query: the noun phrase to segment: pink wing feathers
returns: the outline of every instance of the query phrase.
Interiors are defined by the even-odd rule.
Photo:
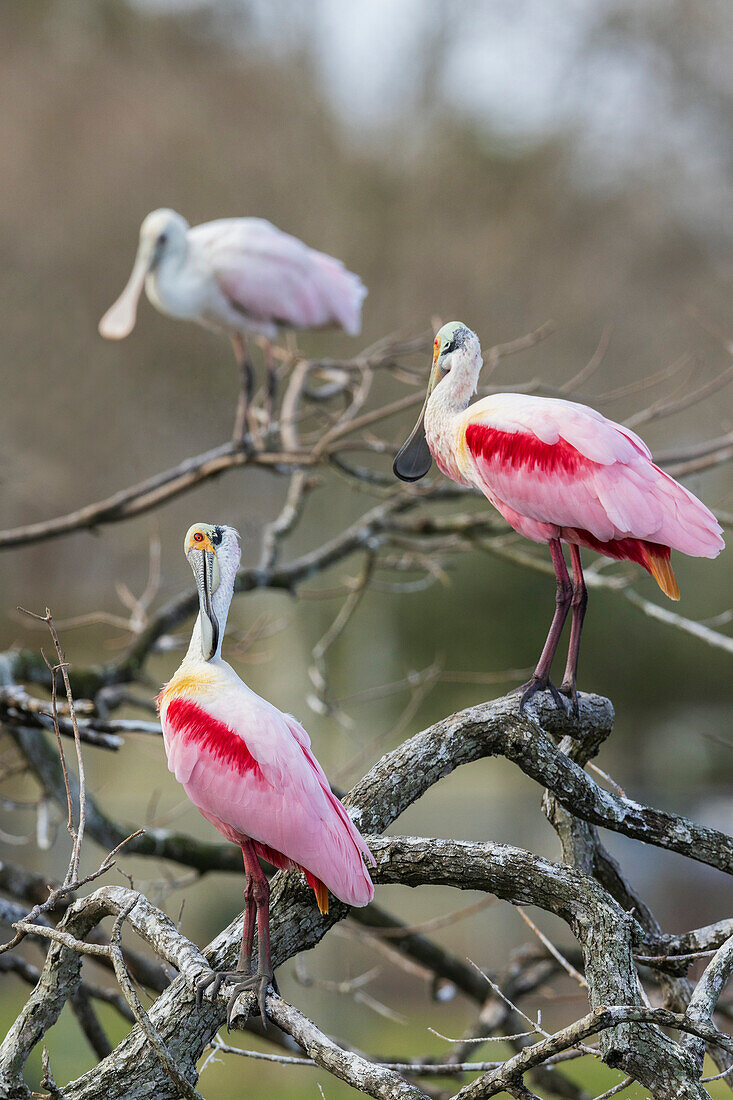
[[[298,239],[281,231],[266,220],[254,218],[216,220],[190,230],[189,237],[205,256],[224,294],[247,315],[264,323],[271,322],[297,328],[315,328],[337,324],[352,336],[360,332],[362,303],[367,291],[358,276],[347,270],[341,261],[310,248]]]
[[[262,856],[279,867],[297,866],[304,870],[321,903],[316,881],[320,880],[336,896],[348,904],[362,906],[373,898],[373,887],[362,857],[374,862],[371,853],[340,802],[332,794],[327,779],[311,751],[308,735],[292,717],[283,714],[241,684],[231,684],[205,707],[181,696],[165,702],[161,711],[169,767],[200,811],[230,840],[251,837]]]
[[[475,471],[475,483],[520,516],[564,529],[561,536],[602,549],[599,544],[635,539],[677,549],[691,556],[715,557],[723,547],[721,529],[712,513],[692,494],[654,464],[648,448],[636,434],[587,407],[567,401],[512,394],[490,396],[469,408],[465,421],[465,440]],[[590,534],[590,540],[573,539],[572,531]]]

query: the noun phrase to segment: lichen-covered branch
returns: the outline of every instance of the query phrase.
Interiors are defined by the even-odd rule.
[[[497,1094],[531,1097],[528,1085],[565,1100],[589,1100],[559,1064],[582,1054],[589,1036],[598,1035],[598,1054],[661,1100],[702,1100],[701,1065],[706,1047],[722,1070],[733,1066],[733,1044],[714,1025],[722,991],[733,967],[733,923],[727,917],[706,928],[668,934],[603,845],[602,828],[733,874],[733,839],[723,832],[604,789],[586,769],[612,730],[613,709],[608,700],[583,693],[577,720],[546,695],[537,695],[524,715],[512,696],[458,712],[411,737],[374,764],[345,801],[376,856],[375,882],[422,888],[437,884],[489,893],[512,905],[537,907],[536,940],[519,961],[488,958],[492,973],[485,973],[374,905],[354,913],[351,928],[386,933],[393,960],[458,989],[479,1007],[474,1024],[447,1057],[459,1073],[477,1048],[469,1042],[508,1033],[514,1056],[504,1063],[474,1063],[481,1076],[456,1092],[463,1099]],[[27,1057],[69,1004],[100,1063],[82,1077],[53,1089],[68,1100],[195,1097],[200,1060],[224,1020],[226,985],[215,1002],[195,1006],[192,985],[204,965],[233,966],[242,934],[239,917],[201,953],[144,895],[110,884],[78,897],[95,876],[78,877],[82,834],[108,852],[124,842],[129,853],[180,864],[202,874],[241,869],[232,845],[204,843],[167,828],[151,828],[140,834],[113,819],[64,760],[62,737],[74,737],[81,772],[80,744],[126,753],[125,734],[133,728],[157,736],[158,723],[111,719],[110,712],[130,699],[129,684],[144,680],[150,655],[179,641],[171,636],[197,608],[189,591],[154,609],[156,568],[151,577],[140,600],[122,590],[130,619],[114,620],[130,637],[123,656],[98,665],[71,669],[58,651],[67,699],[55,697],[54,672],[39,655],[18,649],[0,655],[0,721],[11,745],[5,776],[31,775],[44,808],[50,801],[67,811],[74,849],[65,883],[47,883],[20,868],[0,864],[0,916],[16,933],[0,966],[34,988],[0,1048],[0,1094],[15,1100],[31,1096],[22,1074]],[[256,565],[239,570],[237,594],[269,589],[292,592],[355,558],[365,563],[358,581],[340,577],[331,591],[344,600],[313,654],[313,676],[321,707],[338,708],[328,681],[331,645],[349,629],[351,613],[372,588],[407,591],[443,577],[454,556],[482,549],[526,568],[547,571],[546,563],[507,536],[506,524],[478,497],[438,476],[418,486],[397,486],[384,463],[394,451],[393,417],[423,400],[417,388],[371,409],[367,403],[380,372],[398,383],[417,381],[404,359],[427,341],[383,340],[350,361],[314,361],[294,357],[272,432],[256,431],[249,445],[228,443],[64,517],[0,532],[0,550],[139,516],[224,473],[250,467],[268,470],[288,488],[263,531]],[[507,845],[381,835],[411,805],[454,769],[494,755],[509,760],[544,791],[544,811],[558,834],[562,863]],[[412,1078],[430,1059],[408,1058],[395,1067],[338,1043],[287,1001],[273,994],[267,1003],[282,1043],[301,1048],[323,1069],[369,1095],[388,1100],[436,1095]],[[317,944],[349,911],[338,902],[322,917],[298,873],[272,880],[272,955],[276,966]],[[314,491],[329,478],[345,479],[364,502],[359,518],[293,558],[284,547],[305,514]],[[564,967],[584,985],[591,1012],[554,1035],[523,1030],[521,997],[549,987]],[[638,596],[623,573],[588,571],[589,586],[624,595],[639,611],[724,652],[733,652],[732,639],[714,624],[696,623]],[[93,1009],[102,992],[80,972],[83,956],[114,971],[118,986],[107,999],[137,1024],[113,1051]],[[729,462],[733,451],[729,433],[660,456],[679,476]],[[654,400],[637,415],[637,423],[665,416],[716,393],[733,375],[728,367],[718,378],[671,399]],[[590,363],[558,391],[537,380],[494,389],[567,396],[597,372],[607,344],[606,335]],[[576,945],[559,949],[540,928],[542,910],[561,918]],[[24,936],[47,953],[40,971],[9,949]],[[544,337],[545,328],[488,352],[489,364]],[[120,944],[123,925],[142,938],[155,960]],[[717,951],[695,987],[687,972],[701,951]],[[238,1004],[237,1024],[252,1027],[253,999],[245,994]],[[160,995],[150,1008],[142,1007],[132,977]],[[645,986],[660,994],[663,1008],[649,1008]],[[109,938],[101,926],[106,918],[115,922]],[[627,394],[649,388],[642,379]]]
[[[642,1006],[633,954],[648,947],[643,927],[589,874],[509,846],[414,838],[373,838],[369,840],[377,860],[375,880],[406,885],[443,884],[492,892],[514,904],[532,904],[561,916],[579,941],[592,1007]],[[458,714],[417,735],[379,761],[356,787],[347,802],[363,830],[382,831],[412,802],[457,765],[501,751],[521,765],[519,749],[530,736],[539,750],[528,755],[530,775],[542,764],[546,772],[532,776],[566,800],[569,777],[588,776],[552,740],[570,731],[581,755],[587,755],[609,732],[613,713],[606,700],[583,696],[577,725],[541,697],[533,719],[519,716],[516,699],[503,699]],[[150,1022],[186,1080],[195,1080],[196,1060],[223,1020],[224,990],[219,1003],[195,1009],[190,984],[204,961],[201,955],[142,898],[127,918],[162,958],[176,966],[180,974],[149,1012]],[[657,1096],[703,1096],[687,1051],[649,1023],[624,1020],[605,1028],[600,1041],[605,1059],[654,1089]],[[0,1067],[8,1087],[19,1088],[19,1040],[26,1055],[50,1025],[79,981],[78,960],[68,942],[51,945],[38,990],[32,995],[10,1038],[11,1058],[3,1046]],[[347,910],[337,903],[326,918],[315,911],[299,875],[276,875],[272,890],[272,948],[275,965],[316,943]],[[136,1097],[134,1080],[155,1081],[160,1098],[171,1095],[166,1072],[146,1052],[144,1032],[135,1031],[95,1069],[64,1089],[71,1100],[100,1095]],[[106,914],[124,911],[129,891],[105,886],[90,897],[69,906],[59,928],[74,940],[82,939]],[[238,919],[205,952],[208,963],[222,967],[233,962],[242,928]],[[658,840],[653,810],[644,839]],[[240,1002],[244,1020],[252,1008],[246,995]],[[646,808],[637,806],[637,830]]]

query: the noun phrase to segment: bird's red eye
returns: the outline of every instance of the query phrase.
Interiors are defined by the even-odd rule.
[[[204,535],[200,532],[196,532],[193,536],[194,541],[198,542],[202,542],[204,539]]]

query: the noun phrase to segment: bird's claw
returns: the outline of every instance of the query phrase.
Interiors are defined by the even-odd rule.
[[[232,443],[236,449],[242,453],[247,459],[251,458],[254,454],[256,447],[250,428],[240,429],[235,428],[232,437]]]
[[[229,997],[227,1004],[227,1030],[231,1030],[231,1025],[237,1000],[242,993],[257,989],[257,1004],[264,1030],[267,1026],[267,1017],[265,1003],[268,990],[271,986],[274,992],[279,992],[276,981],[272,973],[257,974],[249,976],[235,985]]]
[[[524,713],[525,708],[534,695],[542,691],[549,690],[556,705],[564,711],[566,710],[565,702],[561,694],[552,682],[548,679],[537,678],[533,677],[529,682],[514,690],[509,694],[522,693],[519,707],[520,713]]]
[[[197,1009],[201,1008],[206,991],[210,989],[210,998],[212,1001],[217,997],[220,987],[227,978],[241,976],[238,972],[232,972],[207,970],[202,972],[196,980],[195,985],[195,1001]]]
[[[563,682],[559,690],[560,694],[570,700],[571,713],[576,719],[579,718],[579,699],[577,689],[574,683]]]
[[[257,1003],[264,1027],[266,1027],[266,1018],[265,1002],[268,989],[271,985],[275,993],[279,992],[276,980],[271,972],[253,974],[243,970],[225,971],[206,970],[197,978],[195,985],[196,1008],[200,1008],[203,1002],[204,996],[208,991],[210,1000],[215,1000],[224,982],[231,981],[235,983],[227,1002],[227,1030],[230,1030],[236,1003],[242,993],[257,989]]]

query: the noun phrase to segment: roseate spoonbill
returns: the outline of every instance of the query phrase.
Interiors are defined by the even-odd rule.
[[[511,393],[494,394],[469,404],[476,389],[482,361],[479,337],[461,322],[449,322],[439,330],[434,340],[433,362],[425,403],[415,428],[394,461],[394,473],[404,481],[416,481],[428,473],[433,457],[443,473],[460,484],[480,490],[515,530],[535,542],[548,543],[557,581],[556,608],[548,636],[531,680],[522,687],[522,708],[537,690],[548,688],[558,697],[549,677],[551,665],[569,609],[572,613],[568,658],[560,691],[569,697],[577,714],[576,680],[581,634],[587,599],[579,548],[589,548],[611,558],[636,562],[650,572],[666,595],[677,601],[679,592],[670,561],[671,548],[692,556],[715,558],[724,545],[716,518],[695,496],[654,464],[648,447],[635,433],[581,404],[565,400]],[[561,543],[569,543],[573,577],[571,584]]]
[[[243,939],[235,971],[202,974],[197,987],[198,1003],[210,985],[215,995],[224,979],[236,982],[228,1003],[228,1023],[240,992],[256,988],[263,1021],[266,990],[273,977],[269,943],[269,886],[258,856],[279,868],[303,871],[322,913],[328,912],[329,891],[348,905],[364,906],[373,898],[373,886],[363,860],[375,861],[340,801],[332,794],[327,778],[311,750],[308,734],[292,716],[285,714],[249,689],[220,653],[240,555],[237,533],[232,527],[196,523],[189,529],[183,545],[198,587],[199,611],[185,659],[159,696],[158,703],[168,765],[196,807],[224,837],[241,847],[246,877]],[[258,968],[251,972],[255,918],[258,931]]]
[[[222,219],[191,227],[183,217],[169,208],[150,212],[141,225],[137,252],[130,278],[123,292],[98,323],[101,335],[109,339],[124,339],[134,328],[139,297],[144,287],[149,300],[161,312],[178,319],[194,321],[230,337],[243,376],[234,438],[243,437],[254,382],[253,369],[247,351],[246,336],[253,333],[273,340],[279,328],[305,329],[335,326],[354,336],[360,332],[362,303],[367,291],[358,276],[347,270],[341,261],[315,250],[265,220],[251,217]],[[268,410],[274,398],[275,376],[268,358]]]

